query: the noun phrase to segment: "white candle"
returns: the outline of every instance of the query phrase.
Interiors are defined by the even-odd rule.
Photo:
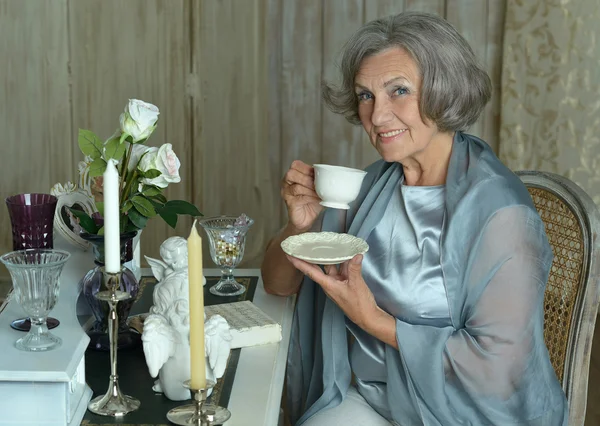
[[[106,170],[103,175],[104,215],[104,243],[105,265],[105,271],[109,273],[117,273],[121,270],[120,253],[119,197],[119,177],[115,159],[109,159],[107,165]]]
[[[191,379],[190,384],[191,389],[197,390],[206,388],[204,317],[203,278],[202,251],[202,240],[197,231],[195,220],[187,241],[188,253],[189,306],[190,342]]]

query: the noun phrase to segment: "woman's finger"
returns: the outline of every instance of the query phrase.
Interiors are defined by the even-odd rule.
[[[341,274],[345,277],[348,277],[348,273],[349,263],[351,261],[346,261],[341,264],[340,269]]]
[[[286,183],[290,185],[298,184],[310,189],[314,190],[314,180],[312,176],[308,174],[301,172],[296,169],[289,169],[286,173],[283,179],[284,184]]]
[[[325,265],[324,268],[327,275],[334,276],[338,273],[336,265]]]
[[[335,285],[336,280],[334,278],[327,275],[317,266],[313,264],[306,262],[302,260],[286,254],[286,256],[291,263],[300,271],[308,277],[323,287],[326,292],[330,286]]]
[[[293,197],[306,196],[315,198],[319,198],[318,197],[317,193],[313,190],[298,184],[294,184],[290,185],[288,184],[284,186],[282,192],[282,196],[284,199],[288,197]]]
[[[302,173],[310,176],[314,176],[314,168],[310,165],[305,163],[300,160],[294,160],[291,165],[290,169],[293,169],[297,170]]]

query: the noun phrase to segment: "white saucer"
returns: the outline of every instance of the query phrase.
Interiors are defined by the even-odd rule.
[[[338,264],[351,259],[358,254],[363,254],[367,252],[369,248],[367,243],[363,239],[347,234],[328,232],[310,232],[289,237],[281,243],[281,247],[286,254],[306,261],[314,264],[325,265]]]
[[[331,208],[342,209],[346,210],[350,208],[351,207],[347,204],[343,203],[331,202],[326,201],[322,201],[321,200],[320,205]]]

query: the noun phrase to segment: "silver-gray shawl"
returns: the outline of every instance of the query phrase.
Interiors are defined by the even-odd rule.
[[[533,205],[527,190],[518,178],[503,165],[484,142],[473,136],[456,132],[446,180],[446,205],[440,245],[442,267],[452,326],[438,327],[410,324],[396,319],[396,334],[399,350],[386,346],[388,404],[394,420],[403,426],[432,425],[490,425],[563,426],[567,424],[567,402],[549,360],[543,337],[543,296],[552,258],[542,222]],[[305,277],[297,301],[287,366],[287,404],[292,424],[299,425],[319,411],[338,405],[345,396],[351,380],[347,335],[344,314],[323,292],[319,286]],[[323,230],[349,233],[366,239],[381,218],[393,191],[397,189],[403,172],[400,164],[379,161],[369,167],[360,194],[343,219],[337,211],[327,211],[323,218]],[[408,416],[395,401],[412,401],[417,417]]]

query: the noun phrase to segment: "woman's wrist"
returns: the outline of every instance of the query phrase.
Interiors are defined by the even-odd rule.
[[[385,343],[398,350],[398,346],[396,338],[396,319],[392,316],[377,306],[376,306],[375,310],[365,319],[364,323],[361,327],[370,334]]]

